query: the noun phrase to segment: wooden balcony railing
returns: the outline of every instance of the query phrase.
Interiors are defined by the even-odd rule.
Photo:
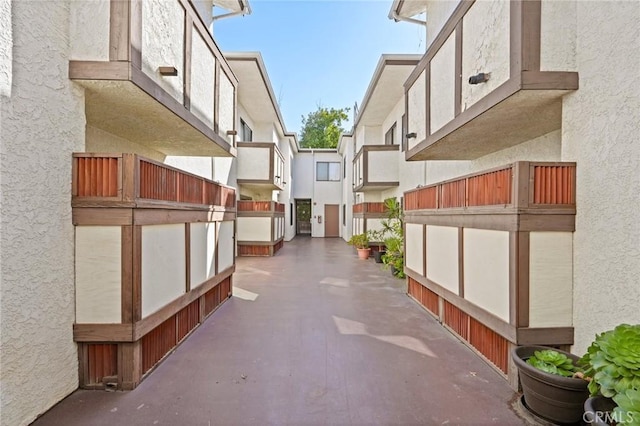
[[[72,206],[77,207],[102,206],[127,207],[162,207],[200,209],[210,209],[217,208],[234,209],[236,201],[235,189],[161,163],[133,154],[111,154],[77,153],[73,155]]]
[[[385,213],[386,209],[385,208],[385,204],[382,202],[364,202],[366,203],[353,204],[353,213]]]
[[[497,206],[521,208],[560,206],[575,208],[575,196],[576,168],[575,163],[544,163],[518,162],[496,169],[478,173],[408,191],[404,194],[405,210],[446,209]]]
[[[284,213],[285,209],[284,204],[271,201],[237,201],[237,212],[277,212]]]

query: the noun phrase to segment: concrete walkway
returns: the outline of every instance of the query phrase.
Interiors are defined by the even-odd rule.
[[[36,425],[273,425],[480,424],[518,425],[527,423],[513,408],[516,395],[502,378],[436,322],[406,295],[406,281],[394,278],[371,260],[359,261],[354,250],[340,239],[295,238],[273,258],[238,258],[234,295],[200,327],[135,390],[129,392],[77,391],[36,421]]]

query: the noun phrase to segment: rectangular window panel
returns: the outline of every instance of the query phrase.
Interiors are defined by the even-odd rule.
[[[385,138],[385,145],[394,145],[394,136],[396,128],[396,124],[395,122],[387,132],[386,131]]]
[[[341,171],[339,162],[316,162],[316,181],[340,181],[340,177]]]

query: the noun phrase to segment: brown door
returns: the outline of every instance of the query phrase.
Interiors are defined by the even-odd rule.
[[[325,219],[325,223],[324,227],[325,233],[325,237],[339,237],[339,205],[325,205],[324,215]]]

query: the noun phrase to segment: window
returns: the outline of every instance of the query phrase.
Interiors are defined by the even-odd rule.
[[[340,162],[316,162],[316,181],[340,181]]]
[[[387,132],[386,131],[385,138],[385,145],[394,145],[394,139],[396,127],[396,123],[395,122]]]
[[[346,157],[343,157],[343,178],[346,179]]]
[[[250,142],[252,141],[252,131],[245,121],[241,119],[240,122],[240,137],[241,141]]]

